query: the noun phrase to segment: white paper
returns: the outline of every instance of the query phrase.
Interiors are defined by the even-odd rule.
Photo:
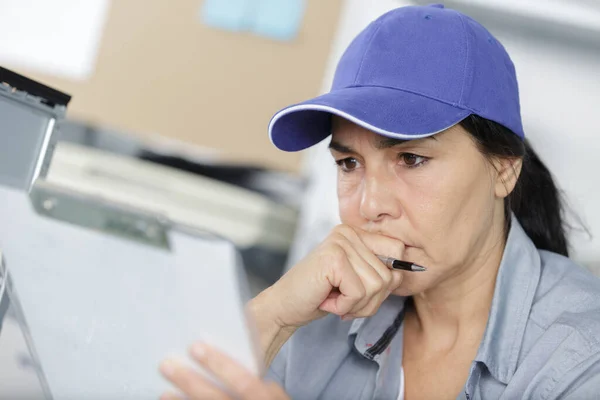
[[[0,0],[0,64],[7,67],[20,68],[74,80],[84,80],[89,78],[93,73],[103,28],[109,7],[109,0]]]
[[[219,348],[255,374],[259,373],[260,367],[251,330],[246,323],[244,304],[248,298],[245,278],[232,245],[225,241],[199,237],[175,229],[170,232],[171,251],[163,250],[37,215],[30,205],[26,194],[0,186],[0,221],[12,221],[0,225],[0,242],[39,362],[54,399],[116,399],[129,400],[157,398],[171,385],[158,374],[159,361],[168,356],[173,356],[191,364],[187,350],[194,341],[202,340]]]

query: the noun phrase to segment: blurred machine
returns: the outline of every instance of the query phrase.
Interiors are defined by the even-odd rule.
[[[47,178],[49,182],[86,194],[125,204],[136,209],[161,215],[174,222],[189,225],[226,238],[234,243],[241,254],[249,274],[261,285],[272,283],[280,276],[289,249],[294,237],[297,213],[294,207],[264,194],[227,182],[128,155],[116,153],[72,142],[59,141]]]
[[[195,340],[206,340],[228,352],[248,368],[257,372],[260,368],[244,306],[250,295],[243,263],[234,243],[223,235],[248,248],[255,244],[279,247],[283,241],[247,228],[246,223],[262,224],[267,205],[255,196],[244,202],[245,193],[210,181],[187,179],[162,167],[147,165],[68,146],[56,150],[62,157],[51,163],[56,144],[56,127],[70,101],[70,97],[0,67],[0,291],[0,399],[36,398],[59,399],[84,398],[156,398],[169,387],[156,371],[160,360],[169,355],[185,357],[187,347]],[[252,217],[245,219],[241,212],[241,202],[250,208]],[[195,184],[203,185],[205,191],[194,189]]]

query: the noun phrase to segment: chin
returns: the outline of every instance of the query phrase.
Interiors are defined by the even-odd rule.
[[[431,273],[431,270],[424,272],[405,272],[404,274],[403,281],[399,288],[398,288],[391,293],[397,296],[406,297],[416,295],[424,292],[432,288],[435,284],[435,279],[430,279],[433,277],[427,275]]]
[[[401,287],[392,292],[392,294],[397,296],[404,297],[412,296],[421,293],[426,290],[428,289],[422,285],[420,285],[410,282],[413,284],[407,284],[409,285],[402,284]]]

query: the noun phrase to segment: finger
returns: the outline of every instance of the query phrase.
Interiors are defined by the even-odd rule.
[[[359,308],[355,308],[347,314],[342,316],[342,320],[350,320],[358,318],[363,318],[373,316],[379,309],[384,301],[390,296],[391,292],[390,290],[385,290],[387,291],[382,291],[373,296],[369,300],[363,307]]]
[[[344,315],[351,311],[358,302],[363,301],[366,294],[366,290],[361,279],[348,260],[348,256],[343,248],[337,244],[334,245],[338,254],[335,258],[335,265],[327,265],[328,269],[326,273],[326,278],[331,286],[338,289],[332,291],[319,307],[320,310],[339,315]]]
[[[391,293],[399,287],[402,281],[403,275],[401,271],[393,270],[389,268],[383,263],[366,247],[357,233],[353,231],[353,228],[346,226],[339,226],[336,230],[337,237],[336,240],[339,245],[344,248],[353,267],[363,282],[366,289],[366,296],[350,310],[350,313],[360,316],[370,316],[378,309],[381,304]]]
[[[365,294],[362,299],[357,302],[350,311],[351,312],[362,309],[371,299],[374,296],[387,289],[388,284],[369,262],[366,261],[346,238],[344,238],[339,240],[339,245],[343,248],[347,255],[349,263],[361,280],[362,284],[365,289]],[[391,278],[391,273],[388,273]]]
[[[384,274],[382,275],[388,283],[388,287],[390,291],[394,291],[401,285],[403,278],[403,272],[398,270],[390,269],[376,257],[376,255],[380,255],[394,258],[403,261],[405,249],[405,244],[399,240],[382,235],[376,234],[358,229],[355,229],[356,234],[362,243],[375,257],[376,261],[372,257],[365,255],[371,264],[375,263],[374,268],[381,273],[383,269],[388,270],[390,275]]]
[[[371,265],[361,258],[357,251],[352,248],[345,250],[355,255],[349,259],[353,260],[352,266],[360,278],[365,289],[365,296],[353,306],[348,313],[364,316],[368,316],[372,315],[373,307],[375,304],[379,309],[378,305],[389,296],[390,292],[389,287],[389,283],[384,280]],[[385,277],[391,281],[392,272],[388,272],[389,278]],[[381,268],[386,268],[383,264]]]
[[[370,250],[362,239],[358,231],[351,227],[342,225],[338,229],[338,233],[346,238],[351,247],[372,270],[378,274],[381,279],[381,281],[374,282],[377,284],[382,283],[384,288],[378,288],[377,291],[389,288],[393,281],[393,275],[391,269],[381,262],[374,252]],[[389,238],[379,235],[384,240]]]
[[[230,397],[212,383],[195,371],[174,360],[167,360],[161,364],[160,369],[161,373],[172,383],[191,399],[198,400],[210,399],[221,400],[230,400]],[[164,394],[168,396],[170,394]]]
[[[406,244],[400,240],[383,235],[365,231],[355,228],[355,232],[360,238],[362,242],[370,251],[376,255],[380,255],[395,258],[399,260],[403,260]]]
[[[353,313],[356,318],[360,318],[369,317],[375,314],[379,309],[382,303],[388,298],[392,291],[387,290],[381,292],[377,294],[371,298],[369,300],[362,308],[357,310],[353,310]]]
[[[342,320],[348,320],[350,319],[368,317],[374,315],[380,306],[391,293],[390,289],[375,294],[371,297],[365,297],[366,301],[361,303],[360,307],[356,305],[350,309],[347,313],[335,313],[343,317]]]
[[[167,392],[162,395],[161,394],[160,400],[186,400],[185,397],[173,392]]]
[[[209,372],[213,375],[229,389],[233,395],[242,400],[269,398],[268,386],[259,378],[225,354],[208,345],[201,343],[196,343],[190,350],[192,357]]]
[[[395,270],[391,270],[392,276],[392,280],[389,286],[389,290],[392,292],[399,288],[403,281],[404,276],[404,272],[403,271]]]
[[[399,271],[392,271],[377,258],[365,245],[360,237],[351,227],[345,226],[339,226],[336,230],[336,235],[335,240],[345,251],[351,264],[361,279],[366,291],[364,298],[353,306],[349,313],[355,317],[365,317],[373,315],[379,308],[381,304],[390,294],[394,290],[400,285],[402,278],[402,273]]]

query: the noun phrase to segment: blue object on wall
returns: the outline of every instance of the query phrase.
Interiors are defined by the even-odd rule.
[[[252,24],[250,18],[252,17],[255,0],[205,0],[202,9],[202,19],[205,24],[217,28],[234,31],[243,31],[249,29]],[[281,0],[285,2],[289,0]]]
[[[296,37],[302,22],[305,10],[306,0],[254,0],[252,6],[251,30],[257,34],[278,40],[286,41],[294,39]]]

